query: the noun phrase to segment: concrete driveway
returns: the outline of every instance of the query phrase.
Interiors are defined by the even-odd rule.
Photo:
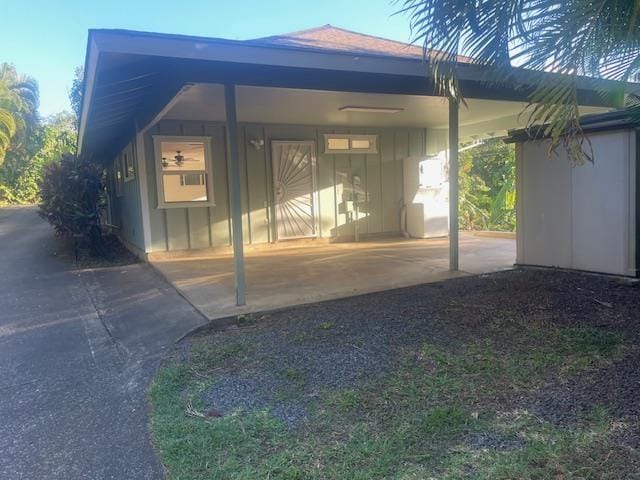
[[[56,256],[56,244],[50,227],[38,217],[34,208],[0,209],[0,396],[0,478],[4,480],[21,479],[154,479],[163,477],[163,471],[150,444],[146,391],[162,353],[183,333],[204,322],[203,318],[150,268],[144,264],[80,272],[71,270],[69,263]]]

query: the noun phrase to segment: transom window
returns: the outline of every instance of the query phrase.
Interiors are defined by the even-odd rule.
[[[213,194],[211,168],[211,150],[209,137],[178,137],[154,136],[159,208],[205,206],[213,205]]]
[[[338,154],[342,153],[351,154],[357,153],[366,154],[378,153],[377,140],[377,135],[334,134],[325,134],[325,153],[334,153]]]

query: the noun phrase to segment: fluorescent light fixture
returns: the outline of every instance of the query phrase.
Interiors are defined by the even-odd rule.
[[[404,110],[403,108],[393,107],[386,107],[364,106],[357,106],[350,105],[339,108],[340,111],[349,112],[355,112],[378,113],[396,113],[400,112]]]

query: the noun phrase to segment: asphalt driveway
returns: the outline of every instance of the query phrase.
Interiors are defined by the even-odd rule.
[[[162,354],[183,333],[204,322],[202,317],[152,270],[145,264],[86,271],[73,271],[68,263],[58,257],[51,228],[38,217],[34,208],[0,209],[0,479],[154,479],[163,477],[163,471],[150,443],[146,394],[148,385]]]

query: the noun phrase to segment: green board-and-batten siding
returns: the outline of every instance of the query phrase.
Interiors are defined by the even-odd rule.
[[[419,128],[334,128],[328,127],[244,124],[239,127],[239,135],[242,187],[243,234],[245,243],[266,243],[274,240],[274,215],[272,201],[271,140],[315,140],[317,148],[317,178],[320,237],[354,236],[354,221],[349,223],[342,199],[342,185],[355,175],[360,176],[364,199],[358,221],[361,235],[400,232],[400,213],[403,203],[403,158],[413,155],[424,155],[426,147],[426,130]],[[228,173],[224,125],[219,123],[165,120],[160,122],[145,135],[145,151],[150,210],[151,251],[194,249],[230,245]],[[158,209],[153,135],[211,136],[215,207],[203,207]],[[358,133],[378,135],[378,154],[331,155],[323,153],[324,133]],[[248,142],[252,139],[264,139],[264,147],[257,150]]]
[[[118,235],[128,243],[144,252],[144,234],[142,224],[142,215],[140,199],[140,181],[137,170],[138,161],[135,146],[130,144],[124,148],[132,154],[136,172],[133,179],[123,182],[122,187],[121,196],[116,195],[114,164],[113,160],[107,165],[109,197],[110,201],[111,219],[112,224],[117,228]]]

